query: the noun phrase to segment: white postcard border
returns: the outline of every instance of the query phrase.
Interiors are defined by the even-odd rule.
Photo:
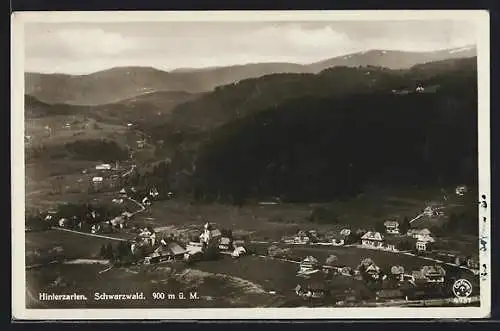
[[[51,23],[74,22],[97,22],[206,21],[313,21],[346,20],[371,21],[381,20],[388,21],[448,19],[474,21],[477,25],[478,91],[479,195],[486,194],[488,206],[490,202],[490,123],[489,119],[490,103],[490,80],[489,13],[484,10],[443,10],[361,11],[240,11],[184,12],[131,12],[127,11],[109,12],[17,12],[12,14],[11,51],[11,132],[12,252],[12,319],[24,320],[103,320],[162,319],[166,320],[195,319],[378,319],[408,319],[485,318],[489,316],[491,307],[491,274],[480,281],[480,307],[461,307],[441,308],[431,307],[407,308],[399,307],[369,308],[245,308],[215,309],[211,308],[195,309],[50,309],[26,309],[25,300],[26,293],[24,213],[25,203],[24,170],[24,154],[21,150],[24,138],[24,24],[30,22],[47,22]],[[485,234],[480,227],[480,235],[485,237],[490,248],[491,212],[489,208],[480,211],[480,223],[483,217],[487,217]],[[489,247],[485,252],[480,252],[480,265],[486,264],[489,274],[491,263],[491,255]]]

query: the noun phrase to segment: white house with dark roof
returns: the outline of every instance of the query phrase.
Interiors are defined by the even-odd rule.
[[[435,241],[430,230],[426,228],[422,228],[424,229],[412,229],[408,230],[407,235],[412,237],[418,240],[422,241],[426,241],[433,242]]]
[[[297,271],[301,274],[306,274],[313,273],[318,272],[321,266],[320,262],[315,257],[311,256],[308,256],[302,260],[299,266],[299,271]]]
[[[400,233],[399,228],[399,222],[395,220],[388,220],[384,222],[384,225],[386,229],[386,233],[389,234],[398,234]]]
[[[383,242],[384,238],[382,234],[380,232],[368,231],[361,238],[362,247],[363,246],[373,248],[382,248],[383,246]]]
[[[420,270],[412,271],[412,275],[416,281],[430,283],[434,283],[443,284],[445,280],[446,272],[442,266],[438,265],[423,266]]]
[[[223,251],[227,251],[231,250],[233,245],[232,244],[231,238],[227,237],[221,237],[219,243],[219,249]]]

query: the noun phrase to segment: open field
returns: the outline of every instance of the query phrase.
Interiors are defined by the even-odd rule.
[[[298,264],[272,259],[256,255],[234,260],[227,256],[217,261],[202,261],[190,266],[180,263],[110,269],[104,272],[106,266],[73,264],[69,265],[53,264],[44,267],[27,270],[27,279],[29,286],[28,298],[35,308],[41,304],[33,300],[34,293],[42,291],[58,293],[71,293],[75,291],[92,297],[94,292],[125,293],[143,292],[149,297],[145,300],[119,302],[124,307],[234,307],[297,306],[310,304],[297,299],[293,289],[302,279],[297,276]],[[333,224],[323,223],[319,224],[308,222],[308,215],[316,205],[309,204],[247,205],[240,208],[231,206],[191,204],[178,200],[154,202],[151,207],[136,215],[134,222],[145,223],[154,227],[170,230],[181,230],[194,226],[201,227],[207,220],[237,232],[244,232],[250,235],[251,240],[273,241],[302,229],[333,230],[347,226],[372,228],[377,220],[384,219],[371,216],[379,203],[383,211],[397,210],[389,215],[401,214],[403,209],[408,213],[418,214],[430,200],[416,193],[414,200],[396,192],[384,196],[373,196],[369,200],[368,195],[348,201],[332,204],[341,217],[341,222]],[[423,258],[396,253],[350,247],[328,247],[292,246],[292,255],[299,259],[311,255],[323,262],[332,253],[338,257],[337,265],[356,267],[363,258],[369,257],[385,270],[394,265],[403,265],[408,272],[433,263]],[[114,241],[108,239],[93,237],[82,234],[53,230],[45,232],[26,233],[26,252],[37,250],[42,253],[59,246],[60,253],[67,259],[96,258],[102,244]],[[362,282],[349,277],[337,276],[330,283],[333,292],[351,290],[360,293],[371,293]],[[151,293],[159,291],[171,293],[196,291],[202,299],[196,300],[152,300]],[[477,292],[477,277],[451,266],[443,265],[450,277],[466,277],[472,281]],[[86,307],[116,307],[117,302],[89,301],[80,304]],[[258,254],[265,255],[270,244],[250,244]],[[108,235],[121,238],[131,238],[133,234],[123,232]],[[462,238],[449,238],[456,241],[472,242],[474,238],[466,236]],[[40,262],[40,256],[31,253],[33,263]],[[117,194],[100,195],[101,199],[110,199]],[[454,201],[450,208],[455,208],[458,203]],[[127,202],[127,207],[134,208],[131,203]],[[324,303],[322,305],[332,305],[336,302]],[[43,264],[49,261],[41,259]]]
[[[89,237],[64,231],[50,230],[49,231],[37,232],[27,232],[25,238],[26,238],[25,247],[27,255],[30,252],[35,250],[44,251],[57,246],[61,247],[63,250],[65,258],[69,259],[80,258],[94,258],[98,256],[101,245],[106,244],[111,241],[94,237]],[[26,263],[28,266],[28,261]]]
[[[96,292],[117,293],[128,293],[143,292],[150,297],[142,301],[127,301],[119,304],[129,307],[188,307],[269,306],[293,306],[306,304],[296,298],[293,289],[302,280],[297,276],[298,264],[257,256],[246,256],[236,260],[224,255],[220,260],[199,262],[189,266],[179,263],[144,266],[134,266],[107,270],[106,266],[91,264],[54,264],[27,270],[28,298],[35,308],[40,304],[33,301],[33,293],[45,292],[50,293],[83,293],[90,297]],[[338,265],[357,266],[362,258],[369,257],[382,267],[386,268],[399,263],[409,271],[430,263],[425,260],[417,257],[385,252],[348,247],[327,248],[323,247],[293,247],[293,255],[300,256],[312,255],[323,261],[329,254],[335,254],[338,258]],[[43,251],[59,246],[66,258],[95,258],[102,244],[112,242],[109,240],[61,231],[50,231],[37,233],[28,233],[26,237],[26,252]],[[348,277],[337,276],[329,283],[333,292],[341,292],[348,290],[369,292],[362,282]],[[176,300],[158,301],[151,298],[151,293],[156,292],[178,293],[179,291],[199,293],[201,300]],[[91,301],[81,305],[88,307],[111,307],[117,303]],[[251,246],[259,253],[265,251],[268,245],[255,245]],[[445,266],[450,275],[457,276],[455,268]],[[459,277],[466,277],[477,283],[471,276],[464,273]]]
[[[33,145],[35,146],[41,143],[48,145],[55,144],[60,144],[77,140],[86,139],[93,139],[106,138],[116,140],[123,144],[127,144],[127,136],[130,132],[125,125],[118,125],[100,122],[94,119],[86,117],[82,114],[78,114],[73,116],[49,116],[33,119],[26,119],[25,124],[25,134],[34,137]]]
[[[438,226],[447,220],[449,213],[457,213],[469,209],[476,208],[476,196],[472,192],[464,197],[459,197],[449,194],[446,202],[439,198],[443,193],[438,190],[425,190],[414,188],[414,189],[386,191],[374,190],[349,200],[320,205],[316,204],[290,204],[284,203],[273,205],[248,204],[239,208],[234,206],[211,204],[212,205],[191,204],[178,200],[155,202],[149,209],[137,216],[137,221],[146,223],[154,227],[200,225],[207,221],[216,223],[220,226],[251,233],[251,239],[272,241],[279,240],[282,236],[295,234],[299,229],[324,231],[331,230],[338,231],[346,227],[353,229],[361,228],[374,230],[376,223],[394,217],[400,220],[406,216],[410,219],[422,213],[423,209],[430,204],[437,203],[444,205],[444,215],[430,218],[422,217],[411,224],[418,228]],[[447,238],[450,250],[455,249],[473,252],[477,250],[476,237],[472,236],[461,236],[461,238]],[[314,223],[309,220],[310,213],[316,206],[326,206],[335,212],[338,220],[326,220],[320,223]]]

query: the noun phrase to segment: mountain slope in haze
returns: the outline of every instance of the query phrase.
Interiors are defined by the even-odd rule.
[[[206,200],[221,199],[227,202],[240,202],[248,197],[258,199],[279,196],[288,201],[314,201],[334,199],[344,194],[356,194],[366,185],[381,183],[391,185],[455,185],[459,183],[477,185],[477,78],[476,58],[441,61],[418,66],[407,70],[393,70],[373,67],[365,68],[338,67],[327,70],[317,75],[275,75],[247,80],[233,86],[222,87],[194,102],[205,101],[185,121],[160,124],[149,134],[170,143],[178,142],[167,171],[152,174],[158,184]],[[172,113],[171,121],[190,111],[185,103]],[[256,85],[266,92],[252,96]],[[415,87],[421,84],[425,88],[423,92],[417,92]],[[239,116],[234,115],[237,109],[247,110]],[[218,122],[211,122],[213,112],[217,114]],[[196,127],[201,122],[206,126]]]
[[[195,196],[200,199],[221,199],[231,202],[240,203],[247,198],[260,198],[280,196],[286,201],[324,201],[358,194],[366,185],[379,184],[401,186],[416,185],[453,185],[464,182],[473,187],[477,184],[477,84],[474,72],[463,74],[449,72],[433,79],[441,88],[432,93],[412,93],[400,95],[385,91],[329,97],[304,96],[225,124],[212,132],[208,141],[199,148],[192,184]]]
[[[197,93],[209,91],[219,85],[227,84],[250,77],[256,77],[279,72],[301,72],[305,70],[301,65],[282,63],[261,63],[219,68],[211,70],[180,71],[168,72],[146,67],[125,67],[115,68],[87,75],[74,76],[70,75],[25,73],[25,93],[34,96],[43,101],[50,103],[62,103],[86,105],[95,105],[112,103],[131,98],[150,92],[173,91],[184,91],[190,93]]]
[[[459,75],[471,75],[474,80],[477,58],[469,58],[440,61],[417,66],[406,70],[393,70],[376,67],[334,67],[317,74],[278,74],[252,79],[248,79],[235,84],[219,87],[214,92],[206,94],[195,100],[181,104],[175,108],[166,122],[157,124],[157,128],[150,128],[160,134],[166,134],[169,130],[199,131],[207,131],[229,122],[261,110],[277,106],[290,99],[303,96],[326,97],[333,97],[356,93],[358,94],[407,89],[414,91],[419,84],[427,86],[436,85],[435,76],[447,74]]]
[[[149,92],[162,91],[185,91],[191,93],[197,93],[211,91],[218,86],[234,83],[245,79],[280,73],[317,73],[325,69],[336,66],[362,66],[366,65],[381,66],[394,69],[407,68],[419,63],[455,58],[476,56],[476,47],[464,47],[464,48],[430,52],[409,52],[376,50],[351,54],[330,59],[307,65],[288,63],[258,63],[221,67],[198,69],[180,69],[167,72],[147,67],[120,67],[85,75],[74,76],[70,75],[29,73],[25,73],[25,93],[34,96],[40,100],[49,103],[64,103],[86,105],[96,105],[116,102]]]
[[[140,123],[141,122],[156,122],[160,116],[168,116],[172,110],[178,105],[184,102],[194,100],[198,95],[180,91],[161,91],[142,94],[133,98],[126,99],[115,103],[93,106],[88,106],[65,104],[60,103],[50,104],[41,101],[30,95],[25,95],[25,114],[26,118],[35,118],[51,116],[87,116],[103,122],[119,124],[125,125],[128,122]]]
[[[318,72],[331,67],[340,66],[376,66],[385,67],[391,69],[403,69],[411,67],[415,65],[430,62],[440,61],[448,59],[465,58],[473,57],[477,56],[476,47],[469,46],[465,47],[429,52],[416,52],[385,50],[373,50],[346,55],[314,63],[308,66],[312,72]]]

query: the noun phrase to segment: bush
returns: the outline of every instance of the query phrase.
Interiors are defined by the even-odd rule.
[[[329,255],[325,261],[325,264],[331,266],[335,265],[335,264],[338,260],[337,256],[336,256],[332,254],[333,255]]]
[[[268,248],[268,256],[278,258],[283,258],[288,257],[291,251],[289,248],[281,248],[275,245],[273,245]]]

